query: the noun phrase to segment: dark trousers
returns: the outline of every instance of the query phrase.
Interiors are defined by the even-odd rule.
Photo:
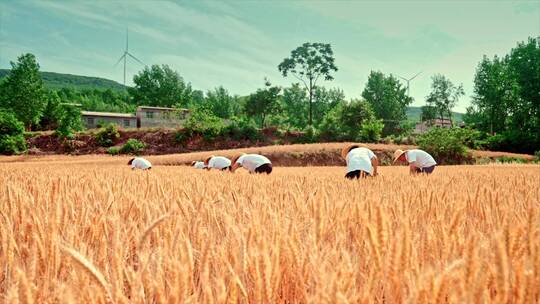
[[[263,173],[270,174],[272,171],[272,165],[268,163],[266,164],[264,164],[256,168],[254,172],[257,173]]]
[[[420,173],[431,174],[434,170],[436,165],[433,165],[433,166],[422,168],[416,168],[416,173]]]
[[[362,170],[356,170],[354,171],[349,172],[344,176],[348,179],[356,179],[369,177],[371,175],[367,172]]]

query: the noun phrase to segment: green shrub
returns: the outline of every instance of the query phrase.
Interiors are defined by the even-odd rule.
[[[191,138],[192,134],[189,130],[183,129],[179,129],[175,132],[174,137],[175,143],[180,144],[184,144]]]
[[[128,139],[128,141],[119,149],[119,153],[124,154],[133,154],[138,155],[146,146],[147,145],[143,143],[136,139]]]
[[[12,112],[5,110],[0,110],[0,136],[9,135],[24,135],[24,124],[16,118],[16,117]]]
[[[107,149],[107,153],[110,155],[116,155],[120,154],[120,148],[118,147],[111,147]]]
[[[55,130],[55,134],[61,139],[72,139],[74,136],[74,132],[82,130],[81,113],[78,107],[70,105],[66,105],[62,107],[62,111],[58,125],[57,129]]]
[[[416,136],[411,134],[412,135],[399,135],[394,138],[394,142],[395,144],[404,145],[416,145]]]
[[[447,128],[433,128],[420,136],[417,141],[420,149],[424,150],[432,155],[436,159],[438,163],[457,164],[471,161],[472,157],[468,152],[463,139],[463,134],[460,129],[454,128],[449,129]]]
[[[0,137],[0,153],[8,155],[20,154],[26,151],[26,143],[23,135],[15,135],[7,136],[3,135],[1,136]]]
[[[395,142],[395,136],[389,135],[390,136],[386,136],[379,141],[383,144],[394,144]]]
[[[380,140],[382,131],[384,127],[384,123],[380,120],[373,119],[362,124],[359,137],[359,140],[365,142],[377,142]]]
[[[534,154],[534,161],[536,162],[540,162],[540,149],[538,152],[537,150]]]
[[[221,134],[222,136],[231,138],[235,140],[259,140],[263,138],[262,133],[258,129],[253,121],[245,119],[233,118],[228,125],[227,125],[222,129]]]
[[[516,157],[506,156],[501,156],[496,158],[496,162],[503,163],[525,163],[528,161],[525,159]]]
[[[201,108],[193,111],[190,116],[186,121],[184,125],[184,131],[185,135],[190,137],[194,135],[200,135],[207,141],[211,141],[218,137],[221,133],[224,127],[222,119],[216,116],[206,109]]]
[[[376,119],[370,104],[365,101],[353,100],[352,102],[340,103],[330,110],[324,117],[319,127],[320,132],[319,137],[325,140],[339,141],[343,140],[356,141],[361,140],[365,138],[369,140],[381,138],[378,130],[382,122],[374,120]]]
[[[485,140],[485,148],[492,151],[501,151],[505,150],[508,146],[508,141],[505,135],[501,134],[495,134],[497,135],[488,136]]]
[[[0,110],[0,153],[9,155],[22,153],[26,151],[26,144],[24,136],[24,124],[17,119],[13,113],[6,111]]]
[[[324,116],[323,120],[319,126],[319,138],[326,141],[337,141],[341,140],[345,137],[344,132],[341,127],[340,119],[341,111],[341,106],[338,105]]]
[[[456,128],[455,130],[459,135],[462,139],[463,143],[469,148],[473,149],[477,149],[481,150],[487,148],[486,134],[477,130],[472,129],[468,128],[459,128],[461,129]]]
[[[293,138],[292,143],[299,144],[313,143],[318,141],[319,139],[319,132],[315,127],[311,126],[307,126],[302,132],[300,132],[298,137]]]
[[[99,145],[103,147],[108,147],[112,146],[117,139],[121,137],[118,131],[117,125],[113,124],[109,124],[96,133],[95,138],[95,139],[98,144]]]

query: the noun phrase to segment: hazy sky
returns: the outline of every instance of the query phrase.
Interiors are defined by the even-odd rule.
[[[49,71],[103,77],[123,82],[122,64],[113,67],[125,48],[125,29],[129,28],[129,51],[146,64],[169,64],[196,88],[206,90],[222,85],[234,94],[246,95],[261,87],[266,76],[274,83],[289,86],[293,78],[283,79],[276,67],[295,48],[306,41],[331,43],[339,70],[333,82],[321,82],[323,86],[343,88],[348,98],[359,97],[371,69],[407,77],[423,71],[421,75],[411,83],[411,94],[415,99],[414,105],[422,105],[430,89],[430,77],[436,73],[443,73],[456,83],[463,83],[466,94],[456,109],[463,111],[469,102],[472,93],[474,71],[482,56],[504,55],[519,41],[540,35],[540,1],[376,1],[185,1],[179,2],[157,1],[20,1],[0,0],[0,68],[5,68],[22,53],[31,52],[36,55],[43,71]],[[143,67],[131,59],[128,63],[128,85],[134,73]]]

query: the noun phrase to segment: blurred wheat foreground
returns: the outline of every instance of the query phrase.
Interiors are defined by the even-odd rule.
[[[407,167],[383,167],[379,178],[361,181],[345,181],[343,167],[278,168],[269,177],[201,171],[181,166],[156,167],[150,172],[133,172],[122,162],[99,162],[100,156],[94,162],[46,161],[3,163],[0,169],[0,299],[8,303],[314,303],[537,303],[540,299],[540,167],[532,165],[504,165],[439,167],[430,177],[408,177]]]

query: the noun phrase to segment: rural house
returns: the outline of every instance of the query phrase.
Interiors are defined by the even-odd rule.
[[[140,128],[158,127],[175,128],[179,127],[187,118],[189,113],[189,109],[180,109],[161,107],[139,106],[136,113],[137,121],[137,127]]]
[[[452,122],[450,119],[444,118],[446,119],[441,119],[437,118],[432,120],[421,122],[416,123],[415,129],[414,129],[413,133],[418,134],[422,134],[434,127],[451,128],[452,126]]]
[[[81,111],[81,117],[83,124],[87,129],[98,128],[106,124],[112,123],[124,128],[148,128],[153,127],[172,128],[176,128],[182,125],[189,115],[189,109],[180,109],[161,107],[139,106],[137,109],[135,114],[127,113],[94,112],[90,111]]]
[[[117,125],[123,128],[137,128],[137,118],[134,114],[124,113],[97,112],[87,111],[81,111],[81,119],[83,124],[86,129],[98,128],[106,124],[112,123]]]

